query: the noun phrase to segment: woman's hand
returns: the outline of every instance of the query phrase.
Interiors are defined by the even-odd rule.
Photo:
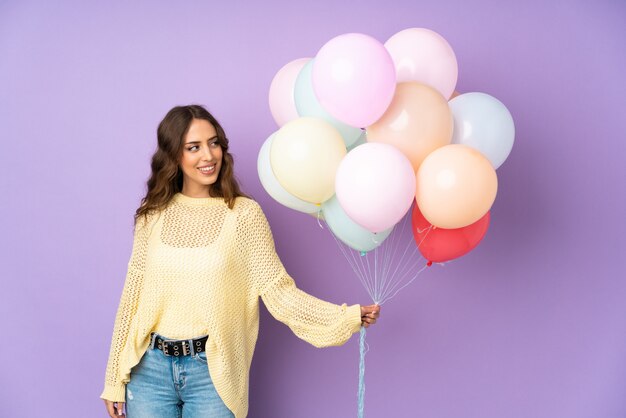
[[[107,400],[104,400],[106,407],[108,413],[111,418],[116,418],[125,417],[125,414],[123,413],[124,407],[124,402],[115,402]]]
[[[367,327],[376,323],[376,321],[380,314],[380,305],[370,305],[368,306],[361,306],[361,322],[362,326]]]

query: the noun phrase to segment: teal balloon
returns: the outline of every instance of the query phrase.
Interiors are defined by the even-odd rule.
[[[381,232],[373,233],[359,225],[351,219],[347,215],[340,205],[336,196],[334,196],[322,204],[322,212],[326,222],[332,233],[340,240],[349,247],[362,253],[370,251],[382,244],[392,231],[393,227]]]
[[[311,59],[303,68],[297,77],[294,89],[294,98],[298,114],[302,117],[307,116],[321,118],[328,122],[339,131],[345,143],[346,147],[349,147],[358,140],[362,133],[361,129],[350,126],[332,117],[322,106],[319,102],[314,92],[312,81],[312,71],[314,59]]]

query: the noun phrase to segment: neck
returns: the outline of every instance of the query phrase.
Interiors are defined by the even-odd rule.
[[[211,197],[210,192],[210,187],[191,187],[184,184],[183,185],[181,192],[184,196],[195,198],[204,198]]]

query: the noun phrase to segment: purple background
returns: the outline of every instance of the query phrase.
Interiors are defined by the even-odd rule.
[[[246,190],[261,203],[270,221],[282,259],[302,289],[333,302],[368,303],[368,298],[327,232],[314,219],[279,206],[262,190],[256,172],[256,155],[263,141],[276,129],[267,102],[269,83],[278,69],[293,58],[310,57],[331,37],[348,32],[365,32],[383,41],[407,27],[426,27],[441,33],[455,49],[459,64],[458,91],[484,91],[504,101],[516,120],[516,143],[509,159],[498,171],[500,190],[492,211],[492,225],[484,242],[471,254],[443,268],[435,266],[385,306],[380,323],[368,333],[366,412],[367,417],[491,418],[564,417],[626,417],[626,377],[625,190],[626,6],[621,0],[551,2],[537,1],[319,1],[195,2],[174,6],[166,2],[0,1],[0,213],[2,376],[0,387],[0,415],[13,417],[60,416],[105,416],[101,393],[114,317],[122,287],[132,239],[132,215],[144,190],[158,122],[171,106],[195,102],[207,105],[223,124],[231,140],[239,177]],[[318,350],[297,339],[263,309],[260,337],[251,372],[250,418],[355,417],[356,413],[358,337],[339,348]]]

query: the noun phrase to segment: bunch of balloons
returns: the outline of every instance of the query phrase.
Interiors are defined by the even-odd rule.
[[[413,235],[421,253],[431,262],[442,262],[461,256],[474,248],[486,233],[489,222],[489,211],[496,197],[497,187],[496,170],[509,155],[514,141],[514,122],[507,108],[494,97],[483,93],[458,94],[455,90],[458,73],[456,56],[449,44],[440,34],[424,28],[411,28],[399,32],[383,43],[365,34],[351,33],[340,35],[327,42],[313,58],[302,58],[290,62],[280,69],[272,81],[269,94],[270,109],[279,129],[268,138],[260,150],[258,161],[259,177],[266,191],[278,202],[292,209],[311,214],[321,213],[335,236],[351,248],[364,254],[380,245],[399,221],[412,209]]]

